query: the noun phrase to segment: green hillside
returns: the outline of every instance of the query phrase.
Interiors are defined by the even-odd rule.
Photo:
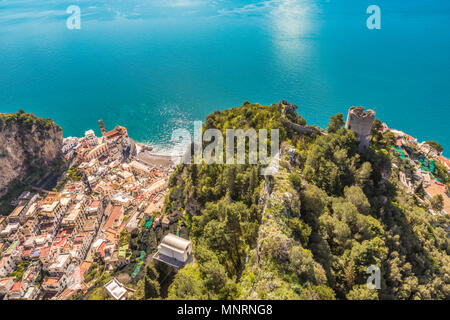
[[[364,154],[357,154],[358,142],[353,132],[343,128],[342,114],[331,117],[327,133],[316,130],[309,134],[299,134],[288,126],[287,122],[305,126],[307,122],[301,116],[290,114],[285,118],[283,103],[266,106],[246,102],[243,106],[209,114],[203,128],[217,128],[225,134],[227,128],[280,129],[281,156],[279,173],[274,176],[265,178],[259,174],[260,165],[180,165],[170,179],[170,191],[165,203],[164,214],[180,211],[185,213],[189,233],[194,243],[195,262],[180,270],[169,287],[168,298],[173,299],[450,299],[450,263],[448,233],[449,220],[447,216],[435,216],[427,212],[430,205],[420,194],[405,194],[398,181],[397,170],[406,170],[407,165],[391,146],[392,136],[374,131],[370,149]],[[367,267],[375,265],[381,268],[381,290],[367,290]],[[154,281],[146,278],[141,281]]]

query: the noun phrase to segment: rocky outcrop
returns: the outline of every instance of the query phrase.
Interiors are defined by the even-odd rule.
[[[62,159],[61,152],[62,142],[63,138],[62,129],[50,119],[43,119],[27,113],[20,111],[18,113],[4,114],[0,114],[0,198],[7,193],[9,184],[15,180],[23,181],[23,179],[32,174],[37,177],[55,169],[57,165]]]

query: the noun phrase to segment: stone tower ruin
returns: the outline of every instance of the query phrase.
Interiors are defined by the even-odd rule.
[[[369,148],[370,136],[372,126],[375,119],[375,113],[373,110],[369,110],[365,111],[364,107],[351,107],[349,110],[345,127],[355,132],[359,142],[358,151],[359,153],[363,153]]]

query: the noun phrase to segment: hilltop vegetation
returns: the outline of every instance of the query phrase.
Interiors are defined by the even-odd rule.
[[[426,143],[430,146],[434,148],[438,153],[442,153],[443,152],[443,148],[442,145],[434,141],[425,141],[425,143]]]
[[[31,113],[25,113],[22,109],[15,113],[0,113],[0,215],[7,215],[14,209],[10,204],[11,200],[15,199],[23,191],[29,189],[30,185],[34,185],[50,172],[56,173],[65,161],[61,155],[61,150],[63,137],[61,128],[50,119],[44,119],[36,116]]]
[[[269,106],[246,103],[240,107],[210,114],[207,118],[203,129],[216,128],[224,133],[227,128],[280,129],[281,155],[279,172],[271,178],[259,175],[260,165],[210,165],[204,164],[180,165],[169,181],[170,190],[164,208],[165,213],[184,211],[190,235],[193,240],[196,262],[188,265],[177,273],[169,289],[168,298],[175,299],[450,299],[450,264],[447,216],[433,216],[427,211],[430,205],[419,193],[412,195],[405,193],[398,182],[397,171],[392,172],[392,163],[397,163],[396,170],[405,170],[405,164],[391,147],[392,135],[374,132],[370,148],[365,154],[357,154],[358,142],[353,132],[344,128],[342,113],[332,117],[326,135],[315,132],[309,135],[299,134],[286,125],[282,117],[284,105],[276,104]],[[366,285],[367,269],[371,264],[381,268],[381,290],[369,290]],[[307,121],[300,116],[289,115],[289,121],[302,126]],[[156,276],[148,277],[146,285],[151,288]],[[155,298],[157,290],[149,290],[146,298]]]
[[[12,125],[17,124],[21,125],[24,129],[30,129],[34,126],[43,131],[48,130],[55,127],[60,131],[62,130],[58,125],[54,123],[52,119],[46,119],[39,117],[37,117],[31,113],[27,113],[20,109],[17,113],[0,113],[0,130],[2,130],[12,126]]]

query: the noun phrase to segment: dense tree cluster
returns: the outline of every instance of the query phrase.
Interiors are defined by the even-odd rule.
[[[433,148],[439,153],[442,153],[443,149],[442,145],[437,142],[433,141],[426,141],[425,143],[432,147]]]
[[[18,124],[28,128],[35,126],[39,129],[44,130],[42,131],[48,130],[54,127],[60,131],[62,130],[59,126],[54,123],[52,119],[46,119],[39,117],[37,117],[31,113],[27,113],[20,109],[17,113],[0,113],[0,130],[4,129],[14,124]]]
[[[217,111],[208,116],[203,129],[216,128],[223,132],[228,128],[280,129],[281,147],[280,171],[272,177],[264,179],[259,173],[260,165],[180,165],[169,181],[170,190],[164,208],[165,213],[179,211],[184,212],[190,235],[194,243],[195,262],[178,271],[168,290],[168,297],[172,299],[444,299],[450,298],[450,250],[447,232],[449,223],[448,216],[432,216],[427,210],[428,206],[418,194],[412,195],[405,193],[399,186],[397,175],[392,173],[392,162],[396,164],[398,170],[408,170],[392,147],[392,135],[381,133],[381,121],[375,121],[370,148],[365,154],[357,154],[358,143],[354,132],[345,129],[342,113],[332,117],[326,134],[299,135],[281,122],[282,105],[263,106],[246,102],[242,107],[221,112]],[[371,290],[366,285],[370,265],[381,269],[381,290]],[[146,276],[142,285],[146,290],[145,298],[153,298],[158,292],[154,277]],[[299,116],[289,115],[289,120],[304,126],[307,122]],[[442,202],[436,198],[430,204],[437,209]]]
[[[153,264],[148,264],[145,269],[145,273],[142,279],[137,283],[137,287],[134,293],[132,298],[137,299],[144,299],[146,300],[158,298],[160,297],[160,284],[158,280],[160,276],[159,272],[157,270]]]

